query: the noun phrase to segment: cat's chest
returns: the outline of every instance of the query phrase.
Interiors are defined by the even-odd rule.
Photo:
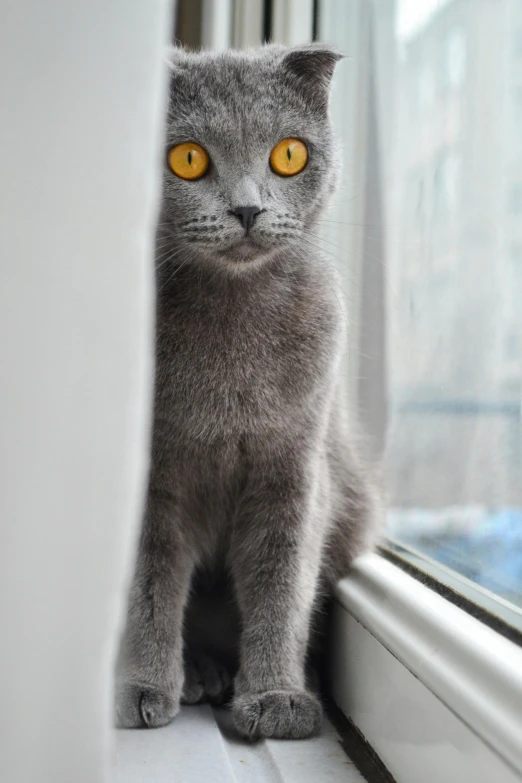
[[[312,312],[304,312],[304,303],[297,296],[284,297],[277,291],[272,300],[268,297],[220,300],[215,298],[175,301],[160,316],[158,327],[157,368],[157,404],[163,408],[161,415],[167,417],[182,429],[228,434],[234,431],[247,432],[262,429],[279,416],[290,416],[303,399],[313,392],[327,342],[326,330]]]

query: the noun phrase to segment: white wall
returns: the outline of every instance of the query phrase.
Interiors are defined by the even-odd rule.
[[[145,480],[151,383],[152,307],[152,232],[158,187],[159,133],[163,88],[161,48],[169,30],[171,3],[166,0],[8,0],[2,4],[0,28],[0,314],[1,336],[0,401],[1,430],[0,489],[0,780],[4,783],[95,783],[106,779],[105,763],[112,719],[111,671],[115,648],[115,627],[122,614],[123,584],[127,579]]]

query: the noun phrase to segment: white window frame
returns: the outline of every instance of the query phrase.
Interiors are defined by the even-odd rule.
[[[400,783],[419,783],[419,772],[422,768],[422,783],[446,783],[452,779],[461,783],[512,783],[522,780],[522,649],[380,556],[372,554],[359,559],[348,578],[341,582],[337,589],[330,648],[334,699],[345,714],[359,729],[387,767]]]
[[[202,48],[220,51],[231,47],[241,49],[258,46],[262,43],[263,35],[264,0],[202,0],[201,42]]]
[[[264,0],[233,0],[233,35],[232,39],[234,48],[247,48],[261,45],[263,33]]]
[[[272,30],[271,41],[279,43],[283,43],[287,45],[294,45],[308,42],[312,39],[314,19],[314,0],[272,0]]]
[[[203,0],[202,5],[201,28],[201,46],[205,49],[212,49],[218,51],[225,50],[231,47],[234,28],[235,17],[233,16],[234,10],[234,0]]]

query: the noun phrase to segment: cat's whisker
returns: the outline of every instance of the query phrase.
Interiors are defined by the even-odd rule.
[[[183,252],[187,250],[187,247],[183,246],[176,251],[171,253],[160,263],[155,266],[156,271],[157,271],[166,264],[171,261]],[[158,260],[160,259],[155,259]]]
[[[380,228],[391,227],[397,227],[398,224],[381,222],[382,223],[362,223],[348,222],[324,218],[320,218],[317,222],[319,224],[332,224],[344,226],[349,227],[376,227]]]
[[[350,248],[343,246],[338,245],[325,238],[318,234],[313,233],[315,232],[305,231],[312,236],[321,241],[326,242],[331,245],[342,251],[343,253],[352,254],[353,258],[353,252]],[[384,259],[380,256],[370,252],[366,249],[364,249],[361,256],[363,259],[368,258],[374,260],[382,265],[386,264],[385,263]]]
[[[328,259],[324,258],[324,261],[330,264],[333,269],[335,269],[337,276],[344,277],[346,276],[348,280],[353,281],[354,277],[347,277],[341,267],[344,263],[342,258],[335,254],[331,250],[313,242],[301,234],[301,240],[309,244],[309,245],[322,253],[326,253],[336,261],[338,265],[334,266],[331,263]],[[315,235],[312,235],[320,241],[322,241],[322,238]]]
[[[183,267],[188,264],[191,258],[187,258],[179,264],[164,282],[158,289],[158,296],[172,281]]]
[[[384,258],[378,255],[373,254],[366,250],[364,250],[361,255],[362,260],[368,258],[380,264],[386,268],[386,263]],[[397,301],[398,295],[385,275],[384,280],[384,284],[389,296],[392,301]],[[334,245],[352,258],[353,261],[355,255],[351,249],[340,246]],[[323,252],[328,252],[340,263],[343,261],[325,248],[317,247]],[[313,234],[313,232],[305,232],[310,234],[319,240],[324,241],[328,241],[319,235]],[[386,304],[386,300],[384,300],[379,297],[375,297],[376,301],[381,305]],[[339,268],[337,270],[338,274],[343,276]],[[349,281],[353,281],[354,277],[351,277]],[[385,321],[389,323],[387,318],[385,315]]]
[[[302,231],[306,234],[311,236],[322,242],[324,242],[332,246],[341,251],[345,252],[346,249],[342,246],[338,245],[330,240],[327,239],[321,235],[303,228]]]
[[[342,300],[346,298],[346,292],[344,291],[338,286],[334,286],[339,290],[336,291],[332,286],[332,291],[339,305],[342,314],[347,330],[349,326],[344,305],[343,306]],[[332,269],[334,270],[334,279],[337,279],[339,275],[339,270],[335,266],[331,264],[329,260],[325,258],[321,259]],[[322,251],[322,248],[315,245],[309,240],[302,236],[301,239],[309,244],[316,249]],[[339,292],[341,295],[341,300],[338,296]]]
[[[386,258],[382,255],[376,254],[364,249],[360,257],[364,260],[368,258],[383,266],[385,270],[387,269]],[[398,295],[385,274],[384,277],[384,285],[387,290],[389,296],[393,301],[397,301]],[[354,257],[353,251],[348,248],[339,247],[343,252]],[[381,304],[385,303],[379,298],[376,300]],[[314,235],[318,238],[319,238],[319,235]],[[325,242],[324,238],[322,238]]]
[[[172,249],[173,245],[177,244],[172,240],[167,242],[166,242],[160,246],[156,246],[155,249],[156,258],[162,257],[160,256],[163,255],[164,251],[167,250]]]
[[[160,268],[182,252],[184,248],[181,248],[175,252],[171,247],[168,250],[161,254],[155,256],[155,268],[158,269]]]

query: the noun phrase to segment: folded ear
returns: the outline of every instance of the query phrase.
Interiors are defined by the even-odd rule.
[[[174,75],[184,70],[190,60],[190,56],[189,52],[179,45],[171,45],[166,47],[163,54],[164,56],[164,61],[170,69]]]
[[[300,90],[319,111],[327,111],[330,85],[336,63],[345,56],[334,48],[326,44],[316,43],[292,48],[283,56],[282,66],[286,73],[293,79]]]

